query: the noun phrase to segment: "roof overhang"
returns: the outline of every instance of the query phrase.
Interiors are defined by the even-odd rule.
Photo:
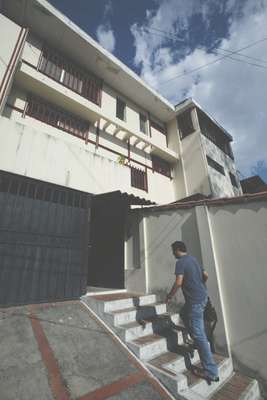
[[[70,58],[79,60],[80,64],[99,77],[108,85],[115,88],[117,92],[126,98],[133,99],[136,104],[156,117],[164,122],[168,121],[175,116],[175,110],[173,105],[158,93],[151,88],[135,73],[118,59],[106,50],[68,18],[45,0],[37,0],[17,1],[3,0],[5,14],[19,24],[28,27],[49,43],[51,43],[62,52],[70,55]]]
[[[151,205],[155,205],[156,203],[151,201],[144,198],[141,198],[132,194],[124,193],[126,192],[116,191],[100,194],[94,196],[94,200],[104,202],[115,202],[120,201],[129,206],[132,205],[139,205],[144,206]]]

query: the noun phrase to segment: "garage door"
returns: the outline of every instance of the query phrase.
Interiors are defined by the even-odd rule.
[[[89,226],[91,195],[51,184],[0,171],[0,305],[5,306],[41,302],[46,302],[77,298],[86,291],[88,260]]]

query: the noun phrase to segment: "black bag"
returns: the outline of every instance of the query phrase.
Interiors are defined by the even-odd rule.
[[[208,298],[208,301],[204,310],[204,319],[205,329],[208,340],[210,343],[212,353],[215,353],[214,332],[215,328],[218,320],[216,311],[214,307],[211,302],[210,298]]]
[[[208,322],[216,322],[216,324],[218,320],[216,311],[214,307],[211,302],[210,298],[208,296],[208,300],[206,306],[204,310],[204,320]]]

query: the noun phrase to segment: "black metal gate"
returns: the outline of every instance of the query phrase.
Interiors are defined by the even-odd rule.
[[[86,291],[88,264],[88,253],[91,195],[63,187],[0,171],[0,302],[2,306],[54,301],[77,298]]]

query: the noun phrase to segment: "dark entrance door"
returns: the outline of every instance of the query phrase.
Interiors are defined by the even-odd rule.
[[[89,232],[89,215],[91,195],[51,184],[0,171],[0,305],[13,305],[40,302],[45,302],[77,298],[86,291]]]
[[[88,281],[88,286],[108,288],[124,288],[124,241],[125,221],[128,204],[121,200],[119,196],[112,196],[100,195],[94,197],[92,202],[91,223],[91,253],[89,258]]]

